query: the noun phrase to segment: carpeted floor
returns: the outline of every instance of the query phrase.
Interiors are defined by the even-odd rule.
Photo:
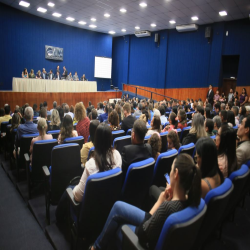
[[[52,246],[39,225],[28,208],[26,204],[11,181],[7,176],[2,167],[0,167],[0,249],[5,250],[17,250],[15,249],[24,250],[38,249],[44,250],[53,249]],[[2,159],[3,154],[1,154]]]

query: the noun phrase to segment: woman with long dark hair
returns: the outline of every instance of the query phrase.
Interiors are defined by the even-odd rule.
[[[218,152],[218,161],[219,167],[225,178],[229,176],[232,172],[236,170],[237,166],[236,147],[236,134],[235,130],[227,125],[222,125],[222,126],[219,130],[216,136],[216,145]]]
[[[94,174],[98,172],[103,172],[117,167],[121,168],[122,164],[121,154],[115,149],[112,148],[112,135],[110,127],[106,124],[102,123],[97,128],[95,133],[94,142],[95,150],[94,157],[89,159],[90,160],[86,162],[84,171],[79,184],[75,187],[73,191],[74,197],[76,201],[81,202],[83,196],[86,183],[88,176]]]
[[[247,92],[245,88],[242,89],[242,94],[240,96],[240,100],[239,98],[240,104],[240,106],[244,106],[245,104],[248,100]]]
[[[110,213],[102,232],[97,239],[94,244],[90,249],[92,250],[103,249],[114,249],[110,245],[120,227],[125,224],[130,224],[132,229],[138,236],[140,243],[150,249],[155,249],[155,247],[164,224],[167,218],[172,214],[180,211],[184,209],[188,206],[193,206],[197,207],[200,203],[201,191],[201,182],[200,171],[195,165],[191,156],[184,154],[179,154],[174,161],[170,174],[171,187],[166,188],[163,192],[161,192],[157,201],[150,211],[149,213],[127,203],[119,201],[115,203]]]
[[[177,128],[183,129],[183,128],[187,127],[187,119],[186,112],[182,109],[181,108],[178,112],[178,115],[177,116],[179,121],[178,124]]]
[[[169,121],[170,125],[168,125],[161,131],[164,132],[168,131],[168,132],[174,129],[177,129],[178,123],[178,121],[176,119],[176,114],[173,112],[171,112],[169,117]]]
[[[202,198],[205,198],[206,194],[212,189],[217,187],[223,183],[224,179],[224,178],[220,170],[218,165],[217,150],[214,142],[211,138],[207,137],[208,138],[204,137],[198,140],[196,144],[196,151],[195,160],[197,164],[201,171],[201,186]]]
[[[62,144],[64,140],[64,139],[72,137],[77,137],[78,135],[77,131],[73,129],[73,123],[72,119],[70,115],[66,115],[63,120],[60,133],[59,132],[58,140],[58,144]]]
[[[161,133],[161,121],[159,116],[154,116],[152,120],[151,121],[151,127],[146,134],[146,136],[154,134],[156,132]]]

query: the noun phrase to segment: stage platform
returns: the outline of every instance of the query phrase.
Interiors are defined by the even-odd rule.
[[[110,99],[114,99],[121,98],[122,94],[122,91],[111,91],[106,91],[88,92],[84,93],[84,92],[73,93],[59,92],[52,93],[42,92],[24,92],[4,91],[0,91],[0,107],[4,107],[4,104],[8,103],[11,107],[11,110],[14,111],[16,105],[22,106],[27,102],[31,107],[35,102],[39,106],[40,103],[47,101],[49,110],[53,108],[52,107],[53,101],[57,101],[57,105],[61,105],[62,103],[66,103],[70,106],[71,105],[75,106],[76,103],[82,101],[87,108],[90,100],[96,109],[98,102],[108,101]]]

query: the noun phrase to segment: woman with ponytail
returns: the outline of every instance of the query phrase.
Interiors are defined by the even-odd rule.
[[[40,118],[38,121],[37,126],[37,128],[39,132],[39,136],[32,139],[30,147],[30,162],[32,162],[32,155],[34,142],[41,140],[48,140],[53,139],[52,135],[50,134],[46,134],[47,128],[47,123],[45,119],[44,118]]]
[[[93,245],[89,249],[93,250],[102,249],[114,249],[110,245],[119,228],[124,224],[130,224],[130,227],[138,236],[140,243],[150,249],[155,249],[155,247],[164,224],[167,218],[172,214],[180,211],[184,209],[188,206],[197,206],[200,204],[201,190],[201,182],[200,171],[195,165],[193,160],[188,154],[179,154],[173,162],[170,176],[171,188],[167,187],[163,192],[161,192],[157,201],[149,213],[145,212],[138,208],[124,202],[119,201],[115,203],[110,213],[102,232]]]
[[[219,168],[218,161],[217,150],[216,146],[214,142],[211,138],[207,137],[203,137],[198,140],[196,144],[196,153],[195,157],[194,157],[201,172],[201,178],[202,178],[201,182],[202,198],[205,198],[206,194],[212,189],[216,188],[224,182],[224,178],[222,173]]]

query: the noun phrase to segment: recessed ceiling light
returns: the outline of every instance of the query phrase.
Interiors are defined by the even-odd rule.
[[[136,28],[137,30],[141,28],[139,26],[135,26],[135,30]]]
[[[106,17],[110,17],[110,14],[106,13],[103,15]]]
[[[151,26],[152,27],[156,27],[156,24],[152,23]]]
[[[177,23],[173,20],[170,20],[169,22],[170,24],[174,24]]]
[[[36,10],[43,13],[47,12],[47,9],[40,7]]]
[[[126,29],[123,29],[120,31],[125,32],[126,32]]]
[[[66,20],[70,21],[74,21],[75,19],[71,17],[67,17]]]
[[[127,10],[123,8],[121,8],[120,11],[121,12],[125,13],[126,11],[127,13]]]
[[[198,18],[197,16],[194,16],[190,18],[195,21],[199,19]]]
[[[147,3],[143,2],[139,4],[140,6],[144,8],[145,7],[147,7]]]
[[[60,13],[56,13],[56,12],[52,14],[53,16],[57,17],[61,17],[61,14]]]
[[[85,25],[87,23],[83,21],[79,21],[78,23],[82,25]]]
[[[91,21],[95,22],[96,20],[96,18],[91,18]]]
[[[109,34],[115,34],[115,31],[109,31]]]
[[[53,7],[54,7],[55,4],[51,2],[50,3],[49,1],[48,6]]]
[[[20,1],[19,4],[20,5],[24,7],[29,7],[30,5],[30,3],[24,1]]]
[[[226,16],[227,14],[227,12],[225,11],[220,11],[219,14],[221,16]]]
[[[97,26],[92,24],[90,25],[89,26],[89,27],[94,28],[98,27]]]

